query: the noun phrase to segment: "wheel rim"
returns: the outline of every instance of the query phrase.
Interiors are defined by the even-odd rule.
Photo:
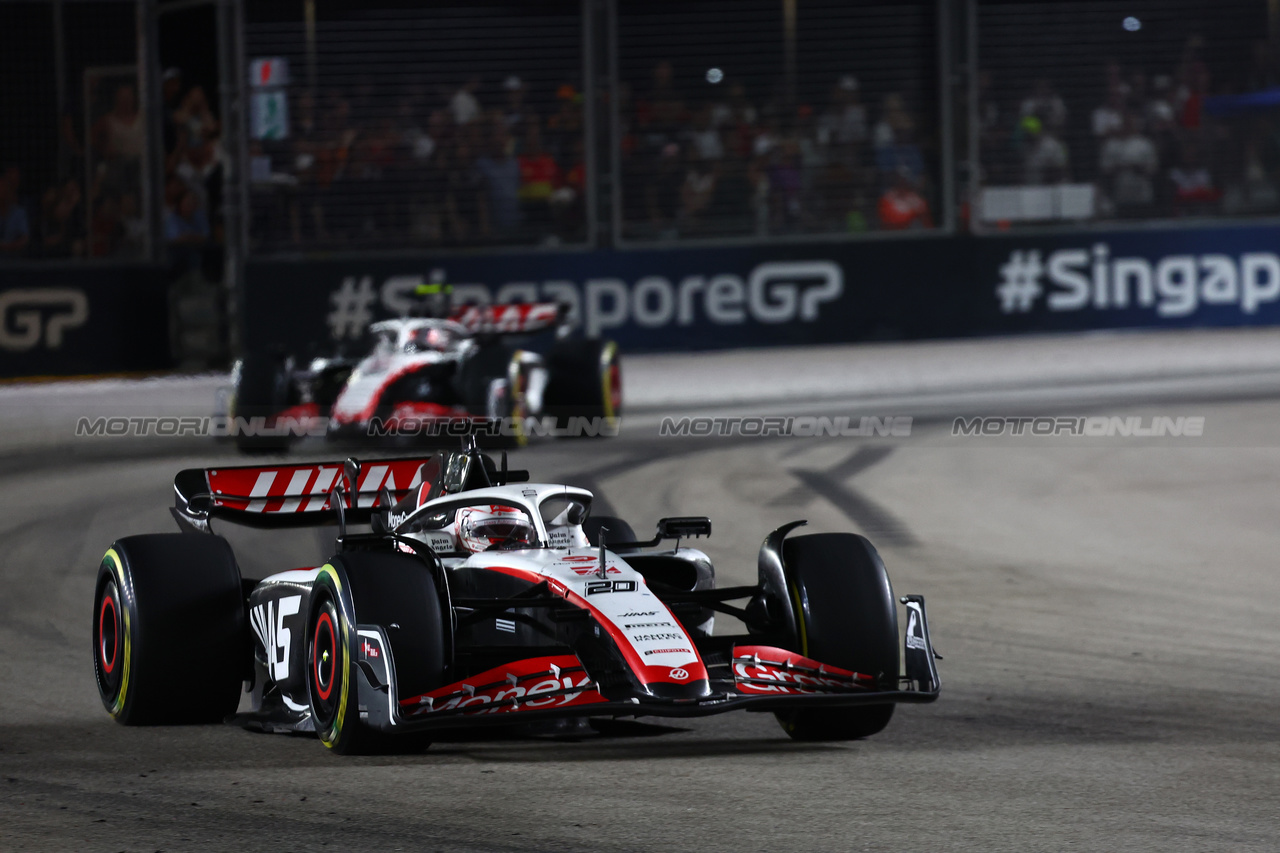
[[[309,673],[313,710],[320,725],[327,726],[333,722],[336,713],[342,677],[342,650],[337,638],[337,614],[332,602],[325,600],[317,615],[309,649]]]
[[[108,581],[101,591],[95,618],[94,634],[95,638],[95,657],[97,680],[102,694],[109,699],[113,699],[118,691],[123,667],[122,656],[122,645],[123,635],[119,593],[114,581]]]

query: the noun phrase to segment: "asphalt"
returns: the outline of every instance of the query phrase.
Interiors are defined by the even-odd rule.
[[[1280,456],[1280,391],[1268,384],[1223,381],[1105,394],[1092,385],[1047,396],[1006,390],[1004,398],[901,398],[895,413],[918,414],[909,438],[660,438],[654,418],[637,420],[618,440],[541,442],[513,458],[541,478],[585,485],[641,532],[661,515],[709,514],[716,532],[706,545],[724,585],[752,582],[758,543],[777,524],[805,517],[814,531],[861,530],[880,546],[897,592],[926,595],[945,691],[935,705],[902,707],[883,734],[835,746],[791,743],[770,715],[741,713],[692,721],[623,723],[596,733],[492,733],[435,744],[421,754],[353,758],[330,755],[315,739],[254,734],[227,726],[126,728],[111,722],[96,697],[90,655],[92,581],[103,550],[119,535],[174,529],[166,509],[174,470],[235,459],[226,446],[189,438],[103,442],[52,434],[0,456],[0,850],[449,850],[475,851],[1108,850],[1275,850],[1280,829],[1280,667],[1280,574],[1276,568]],[[1126,438],[954,437],[949,417],[984,408],[994,415],[1204,416],[1202,437]],[[326,534],[232,534],[247,574],[324,557]],[[850,399],[775,405],[798,414],[881,415]],[[318,459],[331,450],[317,443],[298,455]]]

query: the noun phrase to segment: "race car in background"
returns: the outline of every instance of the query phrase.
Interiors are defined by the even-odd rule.
[[[237,364],[226,414],[243,426],[235,432],[237,445],[244,451],[280,452],[318,423],[330,438],[448,437],[451,444],[458,433],[443,428],[460,426],[487,431],[494,439],[487,444],[522,445],[527,439],[526,418],[553,419],[550,431],[581,435],[615,435],[622,405],[621,368],[617,345],[611,341],[572,338],[564,306],[554,303],[449,306],[425,316],[387,320],[370,324],[371,351],[363,357],[328,356],[305,359],[285,353],[251,355]]]
[[[706,517],[663,518],[653,539],[639,542],[623,520],[590,515],[592,493],[567,485],[541,484],[476,450],[472,447],[430,458],[185,470],[176,475],[174,516],[184,533],[128,536],[111,545],[99,567],[93,609],[94,666],[99,696],[110,715],[122,724],[211,722],[230,718],[247,690],[250,708],[233,720],[254,730],[315,733],[327,748],[346,753],[421,747],[441,730],[564,717],[704,716],[739,709],[773,712],[794,740],[845,740],[873,735],[889,722],[897,703],[934,701],[940,688],[922,597],[908,595],[896,601],[882,561],[868,539],[846,532],[787,537],[802,521],[786,524],[766,536],[759,552],[756,584],[717,589],[711,559],[685,542],[712,532]],[[256,582],[243,580],[233,549],[210,528],[215,519],[275,529],[337,521],[336,554],[319,565],[300,561]],[[729,613],[746,623],[747,634],[713,634],[714,613]],[[347,532],[355,522],[369,522],[372,533]],[[898,602],[905,606],[905,638],[899,631]]]

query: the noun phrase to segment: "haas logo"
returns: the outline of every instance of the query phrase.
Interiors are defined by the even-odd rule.
[[[672,679],[679,681],[687,680],[689,676],[688,672],[682,668],[673,668],[669,674]]]
[[[300,609],[301,595],[283,597],[276,602],[270,601],[253,608],[251,615],[252,626],[259,639],[263,644],[270,676],[273,681],[281,681],[289,678],[290,664],[291,630],[284,625],[285,617],[297,614]]]
[[[23,352],[36,348],[43,336],[47,349],[61,349],[65,331],[83,326],[89,317],[88,301],[84,291],[72,289],[34,289],[30,290],[10,290],[0,294],[0,348],[14,352]]]

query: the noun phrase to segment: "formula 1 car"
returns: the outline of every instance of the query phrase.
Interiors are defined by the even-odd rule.
[[[653,539],[640,543],[621,519],[590,516],[591,493],[571,486],[528,483],[528,472],[509,469],[473,447],[422,459],[183,470],[176,476],[174,516],[184,533],[130,536],[113,543],[100,565],[93,611],[94,665],[100,698],[112,717],[124,724],[204,723],[230,717],[247,691],[250,710],[231,719],[253,730],[316,733],[325,746],[343,754],[421,746],[444,729],[568,717],[699,716],[740,709],[774,712],[794,740],[841,740],[865,737],[885,728],[897,703],[934,701],[940,689],[922,596],[905,595],[905,643],[899,632],[896,602],[882,561],[868,539],[847,532],[786,537],[802,520],[773,530],[760,546],[757,584],[717,589],[710,559],[684,542],[712,530],[705,517],[663,518]],[[228,541],[210,530],[214,518],[274,529],[338,521],[337,552],[322,565],[288,569],[257,582],[243,581]],[[714,613],[730,613],[748,626],[745,635],[713,635]],[[371,533],[348,532],[354,522],[369,522]]]
[[[465,305],[436,312],[441,316],[408,317],[371,323],[372,351],[362,358],[327,356],[303,360],[283,353],[250,355],[237,365],[226,415],[236,423],[235,439],[242,451],[282,452],[298,437],[320,433],[332,438],[449,437],[479,432],[511,447],[525,444],[532,425],[545,434],[580,435],[615,435],[622,402],[620,359],[614,342],[571,338],[564,307],[556,303]]]

